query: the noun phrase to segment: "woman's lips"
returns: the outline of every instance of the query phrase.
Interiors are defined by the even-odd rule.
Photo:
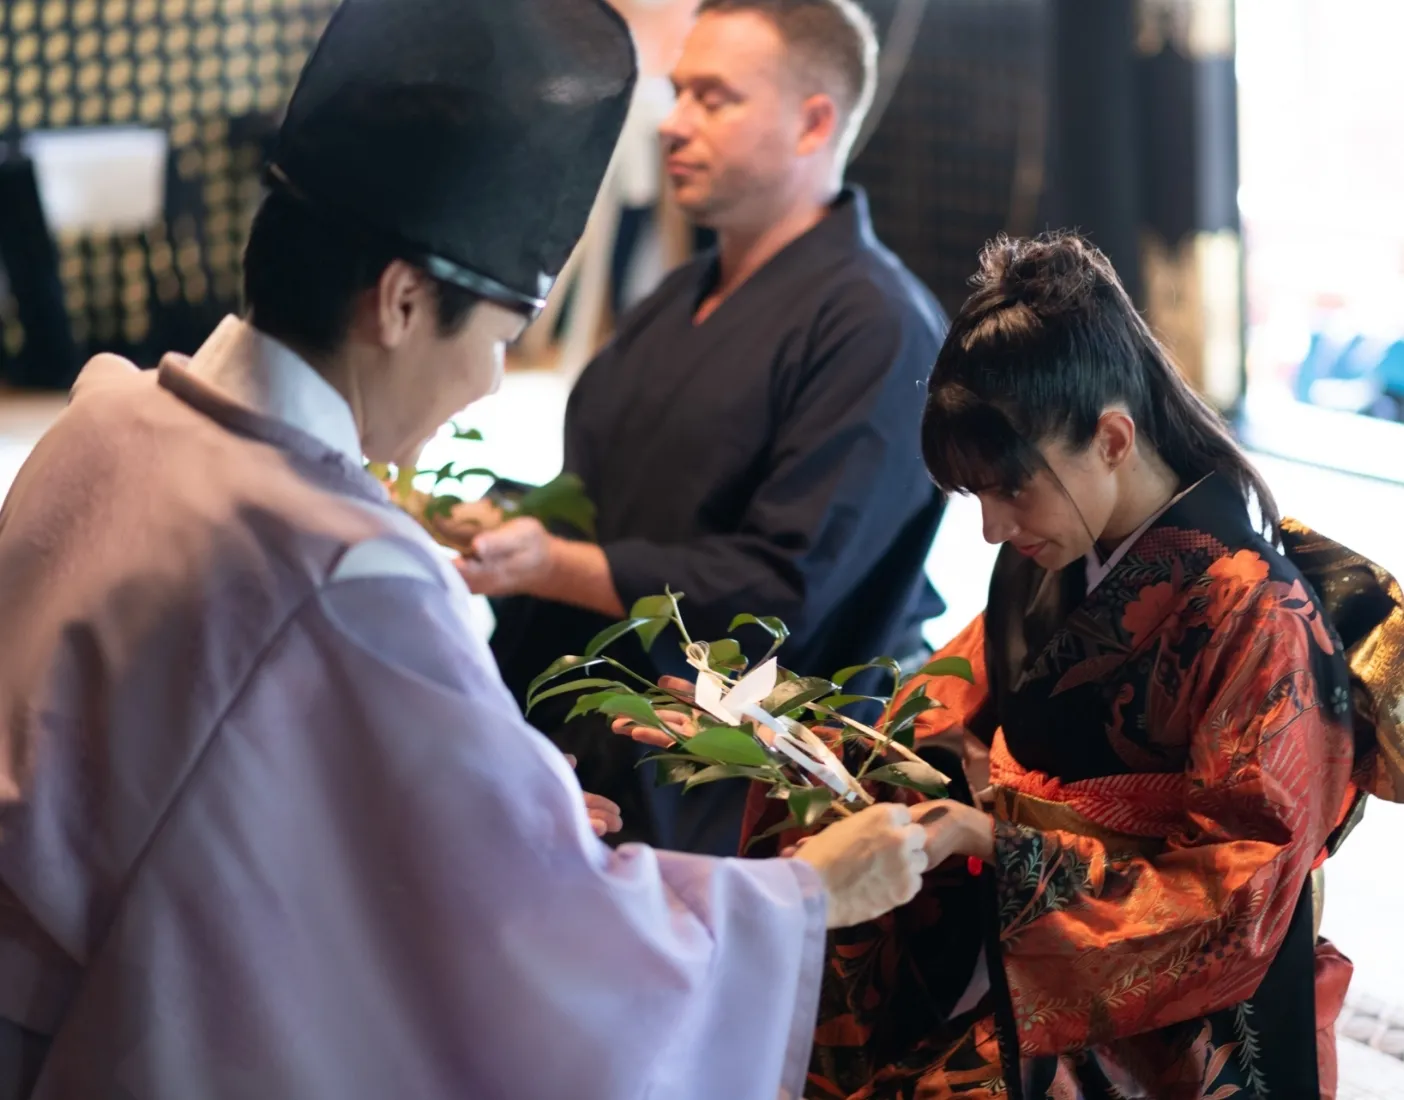
[[[1030,558],[1036,557],[1048,544],[1046,540],[1035,543],[1023,544],[1015,544],[1015,549],[1021,554]]]

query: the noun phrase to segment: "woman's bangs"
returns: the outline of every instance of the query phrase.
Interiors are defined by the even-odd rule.
[[[989,492],[1012,493],[1024,487],[1044,464],[1036,449],[1019,434],[1002,411],[983,402],[950,409],[936,400],[928,407],[923,426],[923,454],[930,476],[941,490],[948,493],[975,494]]]

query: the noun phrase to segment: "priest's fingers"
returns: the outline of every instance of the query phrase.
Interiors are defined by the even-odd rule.
[[[787,858],[795,856],[812,838],[807,836],[801,838],[793,845],[787,847],[780,852],[781,857]]]
[[[866,809],[825,829],[800,849],[795,858],[809,863],[818,871],[829,893],[828,923],[830,928],[846,927],[875,918],[913,899],[921,887],[921,876],[927,869],[926,830],[912,822],[908,807],[897,804],[880,804]]]

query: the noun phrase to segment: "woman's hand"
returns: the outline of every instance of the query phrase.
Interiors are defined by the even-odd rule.
[[[934,869],[952,857],[974,857],[986,862],[992,862],[994,858],[994,819],[990,814],[958,802],[947,800],[938,800],[911,806],[912,819],[924,825],[927,833],[926,850],[929,866]]]
[[[671,748],[675,743],[674,739],[664,732],[650,726],[639,725],[626,717],[617,717],[611,725],[613,733],[631,738],[640,743],[659,748]],[[659,717],[675,734],[685,739],[697,734],[697,711],[688,713],[671,710],[659,710]],[[694,686],[686,680],[677,677],[665,676],[659,680],[660,687],[683,700],[693,699]]]

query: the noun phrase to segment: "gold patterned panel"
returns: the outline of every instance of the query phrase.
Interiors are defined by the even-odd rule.
[[[259,193],[260,152],[253,137],[232,141],[230,120],[258,113],[273,123],[336,0],[4,0],[0,5],[0,141],[29,129],[116,124],[159,125],[168,129],[177,188],[169,199],[181,213],[179,226],[161,226],[139,238],[60,241],[59,254],[69,312],[78,340],[128,350],[153,335],[153,312],[184,304],[208,308],[210,317],[237,306],[242,239]],[[0,299],[5,346],[16,353],[23,339],[12,300]]]
[[[1404,592],[1393,576],[1372,561],[1336,543],[1295,520],[1286,519],[1281,526],[1285,551],[1315,589],[1345,646],[1352,679],[1357,750],[1356,782],[1371,794],[1389,801],[1404,802]]]
[[[1187,380],[1219,409],[1231,409],[1242,396],[1243,329],[1242,324],[1242,246],[1238,233],[1225,232],[1193,234],[1173,249],[1153,233],[1143,236],[1141,252],[1148,323],[1166,344]]]

